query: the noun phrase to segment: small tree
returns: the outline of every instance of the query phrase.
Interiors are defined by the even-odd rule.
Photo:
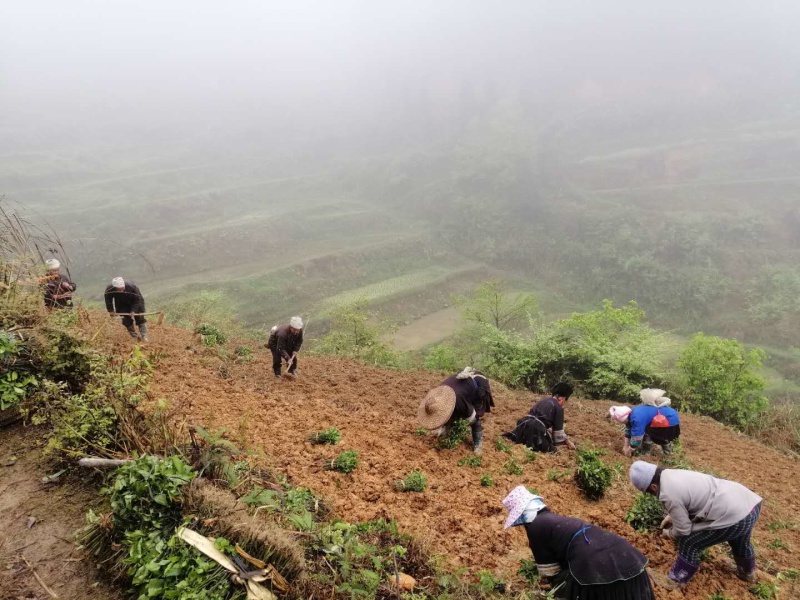
[[[684,389],[680,399],[681,408],[691,410],[742,429],[767,407],[768,402],[762,393],[767,383],[759,373],[767,353],[760,349],[747,351],[738,340],[720,338],[699,333],[694,336],[689,344],[682,352],[678,361]]]
[[[455,303],[461,310],[461,316],[469,324],[490,325],[502,330],[511,329],[516,325],[527,322],[529,316],[538,310],[538,298],[533,294],[510,292],[505,283],[497,279],[493,279],[482,284],[474,290],[471,296],[465,297],[461,296],[455,298]]]
[[[333,309],[331,313],[331,327],[327,334],[321,339],[316,348],[319,352],[343,356],[372,364],[384,366],[395,366],[397,362],[397,355],[382,341],[382,337],[391,331],[390,327],[375,320],[376,315],[368,310],[368,302],[364,300],[358,300],[354,302],[340,305]]]

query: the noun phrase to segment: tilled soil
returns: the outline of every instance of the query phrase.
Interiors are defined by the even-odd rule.
[[[485,420],[485,448],[481,468],[458,466],[458,460],[472,453],[468,443],[453,450],[436,451],[431,437],[417,435],[416,410],[427,390],[441,382],[445,375],[426,372],[404,373],[369,367],[344,360],[300,354],[300,378],[295,381],[276,380],[271,371],[271,355],[262,348],[256,349],[253,363],[235,364],[223,360],[184,330],[165,326],[152,328],[150,349],[161,356],[150,394],[184,410],[190,423],[227,428],[233,438],[244,439],[273,458],[275,468],[288,474],[296,485],[307,486],[325,498],[338,516],[353,521],[382,517],[396,519],[404,530],[424,540],[434,552],[445,554],[456,564],[474,570],[489,569],[504,577],[514,577],[521,558],[531,558],[524,532],[519,528],[503,531],[505,512],[500,501],[515,485],[524,484],[538,491],[555,512],[579,517],[626,537],[649,558],[651,567],[665,573],[676,555],[673,543],[656,536],[635,532],[623,519],[636,494],[625,478],[630,461],[621,454],[621,430],[604,419],[609,402],[571,399],[566,407],[566,430],[577,444],[591,444],[607,450],[604,460],[619,472],[606,497],[596,503],[583,498],[572,480],[575,454],[565,449],[554,455],[540,455],[518,476],[507,475],[503,467],[510,456],[494,447],[499,434],[510,429],[538,398],[529,393],[510,391],[494,384],[496,408]],[[798,461],[737,434],[707,418],[684,415],[682,429],[686,456],[694,466],[743,483],[766,499],[755,537],[762,580],[772,581],[776,572],[799,566],[795,554],[800,551],[800,489]],[[680,592],[657,591],[658,600],[677,598],[704,600],[717,591],[733,599],[753,598],[745,585],[724,569],[725,549],[716,547],[687,590]],[[359,467],[349,476],[323,470],[322,463],[345,449],[355,449],[360,455]],[[394,492],[392,484],[416,467],[427,474],[430,487],[423,493]],[[338,446],[314,446],[307,441],[311,433],[337,426],[343,436]],[[107,330],[106,342],[118,352],[130,346],[121,327]],[[781,598],[800,598],[800,587],[788,581],[779,582]],[[767,525],[791,521],[793,528],[770,532]],[[493,476],[494,487],[480,487],[479,480],[484,472]],[[786,543],[790,550],[767,546],[778,539]],[[512,452],[522,464],[523,451],[517,445]]]

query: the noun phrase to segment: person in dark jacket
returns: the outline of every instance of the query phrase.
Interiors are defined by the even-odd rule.
[[[148,342],[148,336],[146,318],[140,314],[145,312],[145,301],[138,287],[134,282],[125,280],[121,277],[115,277],[105,291],[104,296],[106,308],[112,318],[118,315],[123,314],[122,323],[132,338]],[[139,327],[139,334],[137,334],[134,324]],[[135,312],[136,316],[130,316]]]
[[[634,461],[629,470],[629,480],[638,491],[656,496],[665,507],[668,516],[661,522],[662,536],[676,541],[678,557],[666,577],[659,573],[653,573],[654,582],[667,589],[679,589],[687,585],[699,569],[701,551],[713,545],[726,543],[730,546],[738,578],[748,582],[756,582],[756,559],[751,537],[762,507],[762,498],[741,484],[694,471],[679,469],[663,469],[645,461]]]
[[[72,305],[72,293],[77,289],[77,285],[67,277],[61,274],[60,269],[60,262],[56,259],[48,259],[45,263],[48,270],[47,275],[43,278],[44,288],[44,298],[45,306],[49,309],[59,309],[70,308]]]
[[[291,377],[296,377],[297,362],[297,353],[301,348],[303,341],[303,323],[301,317],[295,316],[290,319],[289,325],[276,326],[272,328],[268,342],[267,347],[271,350],[273,358],[273,371],[276,378],[281,378],[282,361],[285,361],[288,367],[287,372]]]
[[[442,435],[458,420],[467,421],[471,427],[474,453],[480,455],[482,451],[482,439],[483,435],[482,418],[494,405],[489,380],[479,371],[467,366],[462,372],[448,378],[438,386],[430,391],[423,400],[418,411],[418,420],[423,429],[436,430],[438,435]]]
[[[655,596],[646,568],[647,559],[625,539],[579,519],[559,515],[549,510],[541,497],[533,494],[523,486],[518,486],[502,501],[509,513],[503,529],[523,525],[541,578],[550,583],[556,597],[568,600],[654,600]]]
[[[523,444],[534,451],[545,452],[554,452],[559,445],[565,445],[571,449],[575,449],[574,443],[569,439],[564,430],[564,405],[573,392],[573,388],[569,383],[560,382],[552,388],[552,396],[544,398],[532,406],[529,414],[519,420],[514,429],[510,432],[501,435],[515,443]]]

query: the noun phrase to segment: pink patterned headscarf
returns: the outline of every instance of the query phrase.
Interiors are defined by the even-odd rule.
[[[625,423],[632,411],[631,407],[625,406],[612,406],[609,410],[609,415],[611,419],[617,422],[621,423]]]
[[[505,530],[517,524],[517,522],[529,506],[532,504],[537,507],[531,510],[540,510],[545,507],[542,497],[533,494],[523,486],[519,485],[513,489],[502,502],[509,513],[504,525]]]

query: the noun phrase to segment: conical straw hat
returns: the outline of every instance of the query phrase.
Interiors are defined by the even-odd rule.
[[[448,386],[442,385],[429,391],[420,405],[418,412],[418,422],[424,428],[430,430],[436,429],[444,425],[450,418],[455,408],[456,400],[456,395],[454,390]]]

